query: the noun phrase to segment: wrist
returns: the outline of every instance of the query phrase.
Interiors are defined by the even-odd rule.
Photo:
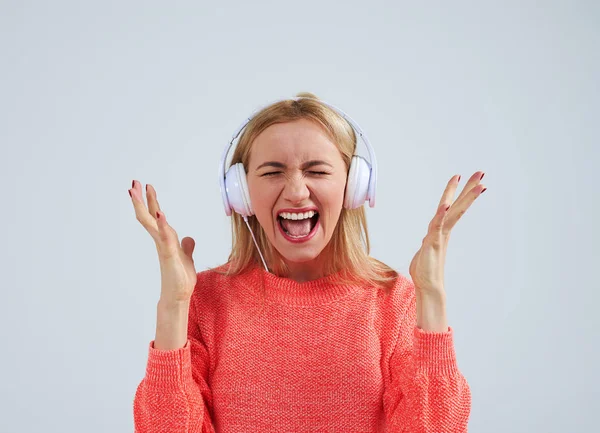
[[[445,294],[441,293],[422,293],[416,292],[417,302],[417,326],[425,331],[434,332],[447,332],[448,328],[446,309],[446,303]]]
[[[160,310],[166,311],[170,311],[187,310],[190,305],[190,300],[174,300],[160,297],[157,306]]]
[[[156,334],[155,338],[154,347],[161,350],[170,350],[182,348],[185,344],[187,340],[188,323],[188,319],[190,303],[180,301],[174,302],[162,299],[158,301],[157,310]]]

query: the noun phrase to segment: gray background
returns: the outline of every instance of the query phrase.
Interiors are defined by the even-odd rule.
[[[2,267],[0,403],[0,432],[133,432],[132,400],[145,369],[148,344],[154,337],[160,275],[153,240],[136,220],[127,190],[133,178],[155,185],[162,208],[180,236],[195,237],[197,270],[225,262],[230,246],[229,220],[224,214],[216,177],[219,157],[234,130],[251,111],[268,102],[306,90],[343,109],[365,130],[377,153],[380,171],[376,208],[367,210],[374,255],[407,275],[410,261],[420,244],[448,179],[462,173],[459,192],[474,171],[484,170],[486,190],[453,229],[446,266],[449,324],[454,328],[459,367],[470,383],[473,400],[469,432],[595,432],[600,388],[598,337],[598,196],[594,170],[599,162],[600,7],[597,2],[452,2],[308,1],[301,2],[3,1],[0,8],[0,169],[2,196],[0,262]]]

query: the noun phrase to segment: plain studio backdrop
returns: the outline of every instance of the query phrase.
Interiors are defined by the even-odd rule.
[[[136,387],[144,376],[149,342],[154,338],[161,277],[154,242],[137,220],[127,191],[133,178],[154,185],[167,219],[181,236],[194,237],[197,271],[225,262],[231,247],[230,219],[224,213],[217,180],[219,158],[235,129],[254,109],[305,90],[346,111],[367,133],[379,159],[377,207],[367,209],[373,255],[406,274],[450,177],[462,174],[457,196],[475,170],[484,170],[487,190],[460,219],[451,235],[445,272],[449,324],[453,327],[459,367],[471,386],[473,400],[469,432],[597,432],[600,385],[598,243],[599,197],[595,170],[599,163],[600,117],[600,6],[594,1],[408,2],[310,0],[299,2],[265,1],[181,2],[143,1],[2,1],[0,8],[0,167],[1,207],[0,432],[133,432],[132,403]]]

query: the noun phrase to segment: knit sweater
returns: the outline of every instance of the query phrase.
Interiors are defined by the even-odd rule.
[[[145,374],[135,393],[133,404],[135,431],[139,433],[163,432],[176,433],[226,432],[430,432],[441,433],[466,432],[471,406],[471,393],[466,379],[458,369],[451,326],[444,332],[426,332],[416,326],[416,296],[413,281],[399,273],[389,297],[380,289],[350,284],[341,286],[333,284],[339,273],[302,283],[273,275],[256,265],[242,275],[228,276],[209,270],[199,272],[196,286],[190,301],[187,341],[183,347],[172,350],[159,350],[150,342]]]

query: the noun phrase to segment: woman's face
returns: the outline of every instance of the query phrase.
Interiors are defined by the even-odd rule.
[[[248,167],[247,179],[250,197],[255,215],[272,244],[288,263],[299,263],[314,262],[331,238],[342,208],[346,182],[347,170],[339,150],[319,125],[307,119],[301,119],[296,121],[272,125],[259,134],[252,145]],[[311,217],[311,211],[317,213]]]

